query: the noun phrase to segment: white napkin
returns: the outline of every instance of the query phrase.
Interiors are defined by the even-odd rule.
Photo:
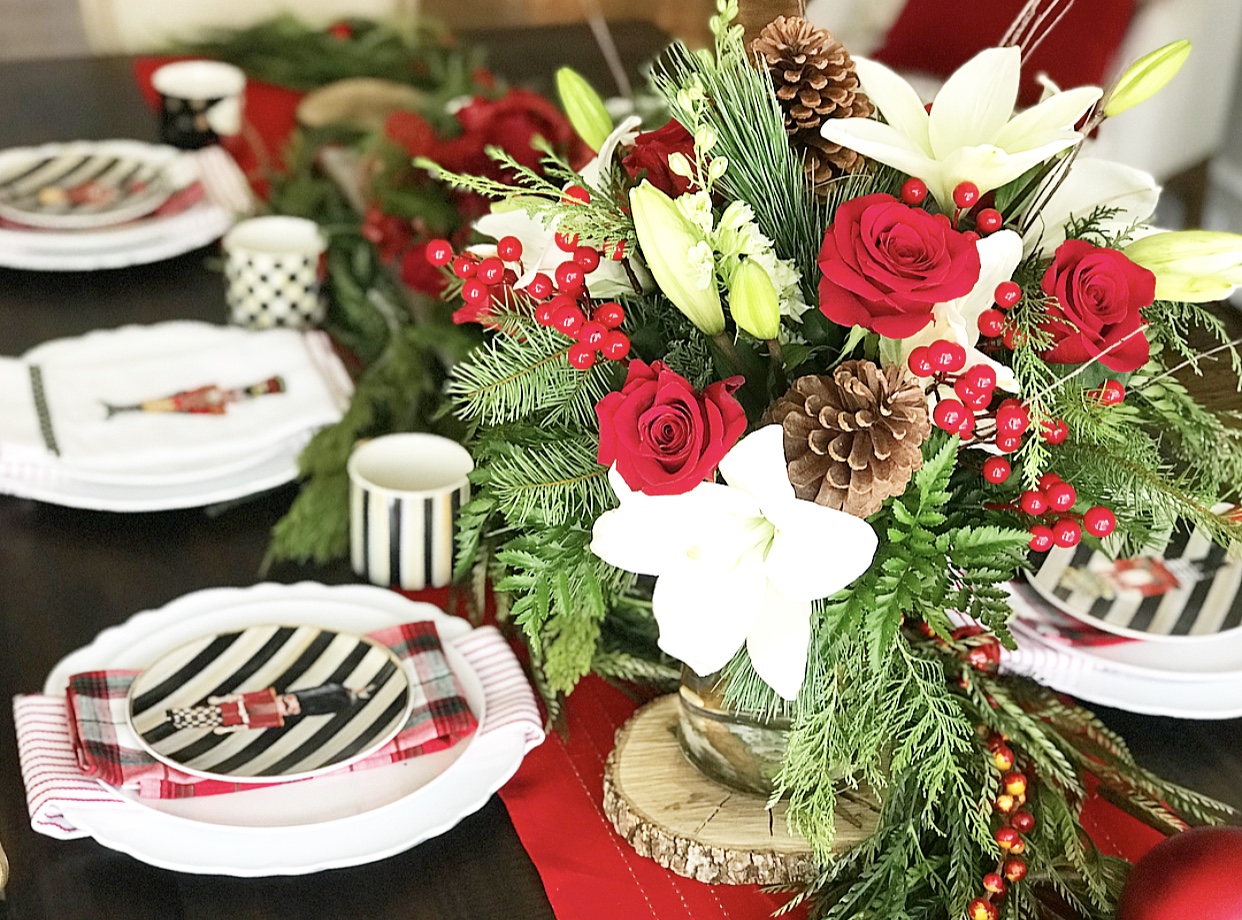
[[[322,333],[280,329],[260,332],[193,322],[172,322],[149,326],[136,326],[50,343],[22,359],[0,359],[0,471],[7,475],[36,475],[41,466],[88,479],[93,474],[164,481],[218,475],[222,467],[242,467],[282,445],[339,420],[349,400],[349,380]],[[122,411],[109,418],[106,405],[127,406],[210,385],[229,388],[250,386],[276,376],[282,377],[286,391],[233,402],[222,415]],[[45,420],[51,430],[44,432],[31,371],[41,376]]]
[[[65,701],[37,694],[15,697],[13,701],[19,758],[33,830],[62,840],[90,836],[89,832],[74,825],[65,815],[62,803],[70,801],[79,809],[134,807],[114,789],[81,772],[71,736]],[[525,754],[544,741],[545,734],[534,694],[511,648],[496,628],[485,626],[472,630],[452,644],[474,670],[483,687],[485,700],[484,716],[477,733],[481,736],[504,730],[522,734]],[[361,773],[358,782],[367,782]]]

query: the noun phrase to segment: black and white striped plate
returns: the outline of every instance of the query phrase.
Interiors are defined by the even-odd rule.
[[[268,782],[305,778],[368,756],[396,736],[408,717],[412,696],[407,673],[391,650],[367,638],[314,627],[265,625],[206,636],[171,651],[141,673],[130,688],[128,706],[131,725],[143,747],[158,760],[191,774],[236,782]],[[208,699],[272,689],[279,695],[336,686],[364,694],[326,712],[285,717],[284,727],[249,728],[219,733],[211,727],[176,728],[169,710],[209,706]]]
[[[169,159],[168,149],[135,143],[104,141],[45,145],[40,147],[12,149],[0,152],[0,217],[32,227],[64,230],[100,228],[129,221],[153,212],[171,195],[173,188],[165,172]]]
[[[1229,558],[1225,549],[1198,532],[1179,531],[1170,539],[1162,553],[1116,561],[1084,544],[1071,548],[1056,547],[1041,558],[1029,576],[1029,583],[1041,596],[1070,615],[1114,634],[1151,641],[1184,641],[1211,638],[1242,627],[1242,562]]]

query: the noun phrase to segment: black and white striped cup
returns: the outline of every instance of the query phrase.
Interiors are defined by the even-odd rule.
[[[383,436],[358,445],[349,459],[352,570],[374,584],[412,590],[444,586],[451,583],[454,559],[456,522],[460,508],[470,497],[469,475],[474,465],[470,454],[457,442],[432,434],[410,433]]]

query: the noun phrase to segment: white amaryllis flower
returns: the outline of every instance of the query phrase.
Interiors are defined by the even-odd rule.
[[[844,588],[868,570],[877,547],[876,533],[863,519],[796,498],[787,474],[781,426],[772,424],[740,440],[718,465],[727,485],[706,482],[681,495],[651,496],[631,491],[613,469],[609,479],[622,504],[599,517],[594,526],[592,550],[608,563],[628,571],[657,576],[652,603],[662,649],[704,676],[723,667],[745,642],[757,674],[785,699],[795,698],[804,678],[811,627],[812,602]]]
[[[1116,209],[1116,213],[1098,223],[1103,233],[1120,233],[1150,217],[1154,212],[1161,189],[1150,174],[1118,162],[1078,156],[1064,181],[1039,211],[1038,218],[1022,239],[1026,253],[1037,251],[1044,256],[1051,256],[1066,238],[1066,227],[1070,220],[1087,218],[1099,207]]]
[[[887,123],[865,118],[827,119],[822,128],[823,137],[923,180],[943,210],[951,213],[953,188],[965,181],[973,182],[982,194],[999,187],[1082,140],[1072,126],[1102,95],[1099,87],[1083,87],[1056,94],[1029,109],[1014,115],[1019,90],[1021,53],[1017,47],[985,49],[952,74],[937,94],[929,114],[914,88],[894,71],[872,60],[854,59],[861,86]]]
[[[573,256],[555,244],[556,223],[546,224],[515,205],[501,210],[496,210],[475,220],[474,228],[481,234],[496,239],[511,235],[521,242],[523,249],[522,261],[523,271],[514,287],[524,289],[538,272],[552,279],[559,264],[572,260]],[[612,168],[614,154],[618,146],[631,145],[642,123],[638,116],[631,116],[620,123],[600,146],[599,154],[582,168],[580,173],[587,185],[596,188],[605,187],[604,171]],[[622,264],[604,257],[598,268],[586,275],[585,283],[592,296],[598,298],[609,298],[633,293],[633,285]],[[485,257],[495,255],[495,244],[482,244],[470,247],[471,251]],[[650,280],[640,265],[630,263],[641,283],[646,287]]]
[[[965,348],[967,353],[966,367],[982,364],[990,366],[996,373],[998,387],[1016,393],[1020,386],[1011,368],[991,358],[976,348],[979,338],[978,320],[981,313],[994,306],[995,289],[1000,283],[1010,280],[1023,255],[1022,240],[1015,231],[1003,230],[976,241],[981,268],[978,280],[970,292],[962,297],[935,305],[933,309],[933,322],[913,336],[902,340],[882,339],[882,355],[886,361],[905,366],[911,352],[918,346],[926,346],[937,340],[944,339],[955,342]]]

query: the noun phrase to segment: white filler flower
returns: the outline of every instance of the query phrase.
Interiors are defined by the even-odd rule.
[[[723,667],[744,642],[757,673],[785,699],[795,699],[805,675],[813,601],[832,595],[868,571],[877,547],[877,535],[865,520],[797,498],[787,476],[781,426],[769,425],[740,440],[719,464],[727,485],[705,482],[686,494],[654,497],[631,491],[613,469],[609,479],[622,504],[595,522],[592,550],[608,563],[629,571],[658,576],[652,601],[662,649],[704,676]]]

